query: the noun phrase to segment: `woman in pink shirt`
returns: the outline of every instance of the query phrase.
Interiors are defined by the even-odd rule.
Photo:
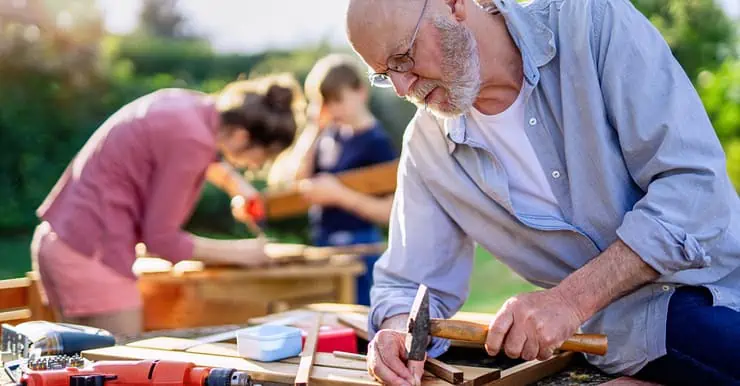
[[[36,213],[43,222],[37,227],[31,247],[34,267],[39,272],[43,288],[50,305],[59,320],[107,329],[115,334],[137,334],[142,328],[142,303],[133,271],[136,243],[144,243],[150,253],[175,263],[188,259],[232,264],[259,265],[267,261],[263,242],[258,239],[234,240],[216,240],[199,237],[183,231],[181,227],[191,214],[206,178],[233,196],[249,192],[250,187],[231,166],[257,168],[289,146],[299,125],[302,100],[297,83],[288,74],[232,83],[216,96],[183,89],[163,89],[141,97],[123,107],[100,126],[74,158]]]

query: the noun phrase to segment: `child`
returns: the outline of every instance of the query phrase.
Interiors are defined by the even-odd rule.
[[[249,192],[250,187],[231,166],[257,168],[290,145],[294,138],[301,108],[297,83],[290,76],[275,76],[251,81],[240,81],[230,84],[217,96],[181,89],[165,89],[143,96],[124,106],[99,127],[69,165],[36,213],[43,222],[37,227],[32,245],[32,258],[51,307],[61,321],[99,327],[116,334],[132,335],[141,332],[142,302],[132,269],[135,259],[135,245],[142,241],[151,253],[174,263],[187,259],[257,266],[267,261],[262,240],[212,240],[187,233],[180,229],[193,209],[203,183],[207,178],[233,196]]]
[[[391,141],[382,126],[368,109],[368,87],[359,69],[351,57],[335,53],[318,61],[307,77],[304,90],[309,100],[316,125],[307,127],[297,141],[290,158],[280,161],[297,166],[292,174],[294,179],[309,179],[300,185],[305,199],[314,204],[309,214],[313,244],[320,246],[333,246],[379,242],[384,239],[379,225],[388,225],[393,196],[378,197],[354,191],[341,184],[332,174],[394,160],[397,156]],[[369,305],[369,293],[372,282],[372,268],[379,256],[365,256],[367,271],[357,282],[358,304]],[[278,166],[275,173],[285,173],[285,168]]]

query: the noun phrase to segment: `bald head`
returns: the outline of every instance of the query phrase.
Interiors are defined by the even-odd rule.
[[[425,0],[350,0],[346,16],[348,38],[353,47],[370,66],[383,65],[383,63],[373,63],[373,56],[383,57],[402,52],[406,49],[413,33],[414,28],[421,15]],[[439,0],[429,0],[425,14],[425,18],[435,13],[434,7],[441,3]]]
[[[480,79],[480,63],[475,39],[471,30],[465,24],[468,6],[472,6],[472,0],[429,0],[424,8],[425,0],[350,0],[347,16],[348,37],[354,49],[375,73],[379,73],[390,79],[397,94],[402,97],[441,116],[459,115],[471,106],[479,91]],[[411,66],[402,71],[396,67],[389,69],[388,61],[391,56],[405,53],[409,48],[415,29],[421,17],[421,22],[410,53]]]

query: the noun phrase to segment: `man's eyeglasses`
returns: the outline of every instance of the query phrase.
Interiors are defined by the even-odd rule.
[[[383,88],[388,88],[393,86],[390,76],[388,72],[393,71],[399,73],[404,73],[412,70],[415,65],[414,61],[410,54],[412,50],[414,42],[422,21],[425,10],[427,6],[428,0],[425,0],[420,16],[411,39],[407,50],[405,53],[392,55],[387,60],[386,65],[387,69],[386,72],[369,74],[369,79],[372,86]]]

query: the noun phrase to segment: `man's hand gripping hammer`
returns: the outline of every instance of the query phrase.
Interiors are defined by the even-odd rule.
[[[428,288],[424,285],[420,285],[408,318],[407,333],[405,344],[409,360],[425,361],[426,349],[430,336],[475,343],[486,344],[489,325],[466,321],[430,318],[429,307],[429,297]],[[597,334],[575,334],[572,338],[568,339],[561,345],[560,350],[586,353],[597,355],[605,355],[608,347],[606,335]]]

